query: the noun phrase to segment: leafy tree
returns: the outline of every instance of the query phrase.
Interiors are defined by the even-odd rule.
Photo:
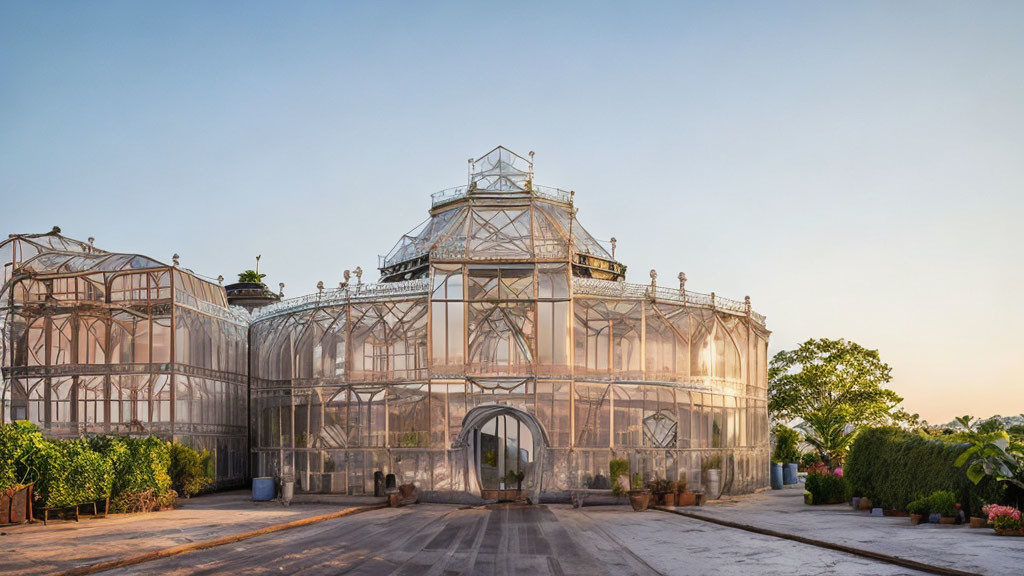
[[[795,350],[778,352],[769,365],[769,411],[774,420],[784,421],[800,418],[805,419],[814,412],[833,418],[842,418],[855,427],[901,423],[914,418],[898,408],[903,399],[893,391],[884,387],[891,379],[891,368],[880,359],[878,352],[844,340],[812,339],[803,343]]]
[[[241,283],[258,283],[262,284],[262,280],[266,277],[266,274],[262,274],[250,269],[243,272],[238,275],[238,281]]]

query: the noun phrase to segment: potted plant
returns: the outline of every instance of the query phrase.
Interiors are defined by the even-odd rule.
[[[705,456],[702,461],[702,470],[705,476],[705,492],[707,496],[712,499],[718,498],[721,491],[721,476],[722,456],[718,454]]]
[[[635,473],[632,478],[629,496],[630,503],[634,511],[643,511],[647,509],[650,503],[651,491],[643,488],[643,482],[640,473]]]
[[[677,505],[677,496],[678,484],[674,481],[666,481],[666,490],[663,497],[664,499],[664,505],[674,507]]]
[[[692,506],[696,504],[696,497],[694,493],[688,489],[688,482],[684,474],[677,483],[677,506]]]
[[[988,521],[992,523],[995,529],[996,534],[1004,536],[1024,536],[1024,522],[1022,520],[1020,511],[1015,508],[1008,506],[993,506],[988,506]]]
[[[933,515],[938,514],[940,524],[948,525],[956,523],[957,509],[956,499],[953,493],[949,491],[935,491],[929,498],[929,509]]]
[[[909,503],[907,507],[911,522],[911,525],[919,525],[922,521],[929,513],[929,503],[927,498],[919,498]]]
[[[783,465],[783,484],[788,485],[796,484],[799,482],[797,474],[800,458],[798,447],[800,436],[799,432],[786,426],[779,424],[773,430],[776,441],[775,449],[772,456],[773,460]]]
[[[770,485],[773,490],[779,490],[783,488],[783,463],[773,459],[771,463],[770,478]]]
[[[620,496],[630,489],[630,467],[628,459],[612,459],[609,463],[609,474],[612,484],[611,488],[614,495]]]

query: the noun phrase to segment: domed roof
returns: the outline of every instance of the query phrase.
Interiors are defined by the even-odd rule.
[[[529,160],[500,146],[480,158],[470,161],[468,185],[442,191],[434,194],[429,218],[401,238],[392,250],[381,259],[381,278],[386,282],[426,277],[430,261],[572,261],[574,275],[607,279],[621,279],[625,273],[625,266],[615,261],[612,255],[584,229],[575,216],[574,193],[533,184],[533,152]]]

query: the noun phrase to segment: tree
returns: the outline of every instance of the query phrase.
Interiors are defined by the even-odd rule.
[[[841,413],[837,411],[820,410],[805,415],[801,428],[805,431],[805,441],[817,451],[823,463],[830,468],[835,464],[841,463],[845,458],[857,430],[848,431],[849,423]]]
[[[844,422],[842,431],[846,432],[847,425],[857,428],[867,425],[901,424],[913,421],[917,415],[910,415],[897,407],[904,399],[885,386],[891,379],[891,368],[881,360],[877,350],[869,350],[855,343],[844,340],[812,339],[801,344],[796,350],[780,352],[773,357],[769,367],[769,411],[773,419],[781,422],[799,418],[806,421],[817,417],[824,427],[817,431],[821,437],[833,434],[836,422]]]
[[[994,417],[979,424],[976,430],[981,434],[990,434],[1001,431],[1005,431],[1006,427],[1002,420],[998,417]]]

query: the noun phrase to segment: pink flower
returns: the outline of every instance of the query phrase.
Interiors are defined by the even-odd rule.
[[[843,477],[843,469],[840,467],[836,467],[833,473],[833,474],[839,477]]]
[[[988,521],[993,524],[997,518],[1006,517],[1018,522],[1021,517],[1020,511],[1015,508],[1008,506],[1000,506],[991,504],[983,507],[983,513],[988,514]]]

